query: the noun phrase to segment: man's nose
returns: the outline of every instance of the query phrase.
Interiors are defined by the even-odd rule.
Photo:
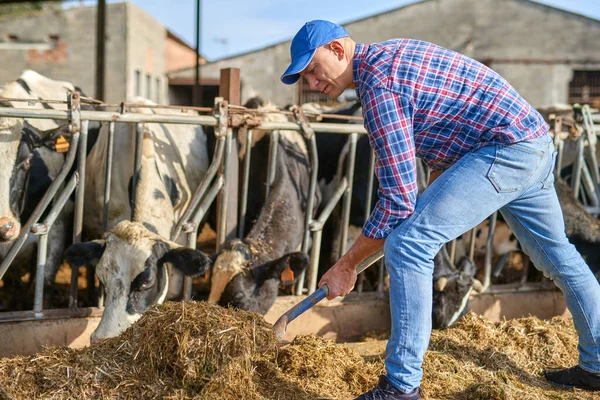
[[[313,90],[317,90],[318,82],[319,81],[315,78],[307,78],[307,80],[312,91]]]

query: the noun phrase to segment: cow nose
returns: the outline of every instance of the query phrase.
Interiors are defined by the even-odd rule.
[[[18,234],[16,224],[14,220],[9,218],[3,217],[5,218],[0,218],[0,241],[9,241],[15,238]]]
[[[95,336],[91,336],[90,339],[91,344],[95,344],[100,343],[106,340],[105,338],[100,338]]]

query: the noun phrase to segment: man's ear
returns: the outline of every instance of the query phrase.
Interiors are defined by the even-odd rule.
[[[342,60],[344,56],[345,52],[344,46],[341,42],[337,40],[333,40],[329,45],[330,48],[334,53],[338,59],[338,60]]]
[[[73,267],[88,266],[95,266],[99,261],[103,254],[105,247],[105,240],[97,240],[95,241],[76,243],[68,247],[64,254],[64,258],[67,263]]]
[[[293,252],[285,255],[280,258],[265,264],[265,273],[269,278],[276,279],[284,283],[293,283],[297,278],[309,265],[309,257],[303,252]]]
[[[173,267],[181,271],[184,275],[193,277],[202,275],[212,268],[213,261],[201,251],[184,247],[170,250],[159,260],[159,263],[171,263]]]

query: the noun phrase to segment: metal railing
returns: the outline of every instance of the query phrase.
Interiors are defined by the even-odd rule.
[[[200,224],[212,203],[218,198],[221,204],[217,218],[217,251],[223,246],[226,236],[226,224],[228,168],[231,157],[232,140],[241,132],[240,127],[244,126],[247,144],[243,162],[239,211],[238,237],[243,236],[248,197],[253,128],[270,132],[270,148],[268,162],[267,196],[274,178],[278,143],[278,130],[289,130],[301,132],[307,146],[310,165],[310,179],[301,250],[311,254],[306,286],[304,273],[297,279],[296,294],[311,293],[316,289],[323,230],[335,207],[341,204],[342,226],[338,234],[340,247],[334,250],[339,258],[345,250],[348,233],[358,137],[367,131],[359,124],[309,122],[300,107],[294,108],[292,113],[281,112],[294,117],[295,121],[285,122],[261,121],[253,126],[233,125],[230,116],[239,112],[250,113],[254,111],[229,106],[217,97],[212,115],[174,115],[129,113],[122,106],[118,112],[81,110],[78,93],[73,93],[68,102],[68,110],[0,108],[0,117],[47,119],[68,122],[72,133],[71,143],[64,165],[27,222],[0,265],[0,280],[14,260],[16,255],[31,234],[40,236],[38,249],[34,309],[34,316],[43,317],[43,282],[49,233],[60,212],[72,194],[76,192],[73,242],[81,240],[82,230],[87,138],[89,121],[108,122],[104,196],[102,224],[105,232],[108,228],[108,218],[111,196],[111,183],[114,146],[115,123],[136,124],[135,158],[133,174],[133,197],[141,166],[141,148],[145,123],[164,123],[215,127],[216,144],[211,164],[175,226],[171,240],[179,240],[183,232],[186,245],[195,249]],[[336,178],[337,186],[334,194],[316,218],[312,217],[315,206],[318,166],[318,152],[315,135],[321,133],[348,134],[347,148],[338,163]],[[598,165],[594,151],[596,138],[591,117],[583,108],[585,135],[581,135],[572,185],[585,188],[588,198],[596,198],[589,207],[598,208]],[[494,231],[497,213],[490,216],[490,227],[486,245],[483,288],[489,289],[491,284]],[[372,202],[372,190],[375,174],[375,156],[372,150],[369,159],[365,219],[369,218]],[[69,307],[77,307],[77,271],[75,267],[72,274]],[[384,263],[380,262],[376,292],[382,292],[385,273]],[[474,258],[475,229],[469,233],[471,240],[469,257]],[[184,298],[191,297],[191,279],[187,278],[184,287]],[[53,199],[55,200],[43,223],[38,222]],[[562,157],[560,140],[556,140],[556,146],[559,151],[558,166]],[[362,276],[357,285],[358,294],[363,292]],[[71,173],[77,154],[78,158],[76,170]],[[23,312],[27,317],[31,317],[31,312]]]

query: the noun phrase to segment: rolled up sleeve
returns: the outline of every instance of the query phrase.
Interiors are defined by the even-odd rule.
[[[374,88],[363,94],[362,98],[363,114],[366,129],[369,135],[369,140],[376,156],[376,173],[380,187],[378,194],[379,199],[372,213],[363,227],[363,234],[368,237],[379,239],[387,237],[401,222],[413,213],[418,193],[416,174],[415,147],[413,137],[412,105],[408,99],[385,88]]]

